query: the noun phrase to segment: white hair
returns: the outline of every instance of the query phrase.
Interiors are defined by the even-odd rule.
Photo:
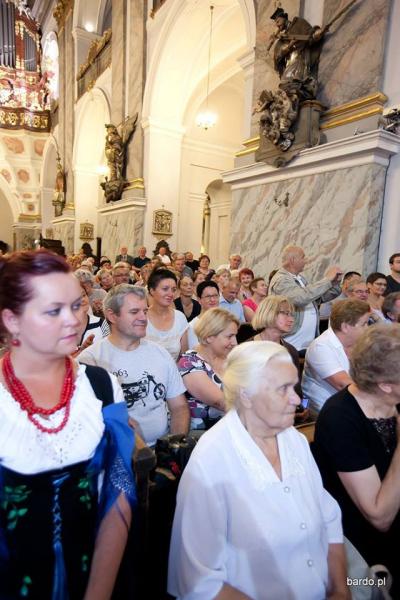
[[[226,368],[223,377],[223,386],[225,401],[228,408],[237,406],[240,396],[240,392],[244,391],[250,396],[254,394],[258,387],[260,379],[260,375],[267,364],[273,358],[286,363],[292,363],[292,360],[286,348],[274,342],[268,341],[253,341],[243,343],[237,346],[229,353],[226,364]]]
[[[292,245],[288,245],[283,249],[282,254],[282,264],[284,267],[290,263],[290,260],[294,257],[298,256],[304,250],[299,246]]]

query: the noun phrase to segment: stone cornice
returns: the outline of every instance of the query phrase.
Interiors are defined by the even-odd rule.
[[[353,167],[365,164],[378,164],[387,166],[392,155],[399,153],[400,149],[400,136],[381,130],[375,130],[370,132],[328,143],[302,151],[290,164],[282,168],[276,168],[261,162],[237,168],[222,174],[224,183],[230,183],[233,189],[237,189],[251,187],[255,185],[270,183]]]

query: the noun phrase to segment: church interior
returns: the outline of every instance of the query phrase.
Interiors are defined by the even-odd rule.
[[[2,18],[12,20],[20,33],[9,32],[13,51],[2,51],[0,143],[0,238],[12,249],[33,248],[40,238],[60,240],[67,255],[78,251],[83,241],[89,241],[98,254],[115,257],[121,244],[127,244],[131,255],[141,243],[151,249],[164,237],[175,251],[208,254],[215,265],[225,262],[231,252],[237,252],[261,274],[275,269],[282,248],[290,242],[302,245],[310,256],[309,269],[313,275],[323,272],[328,254],[332,262],[367,273],[386,266],[389,255],[397,249],[398,200],[398,140],[393,129],[386,131],[381,119],[400,104],[397,62],[398,1],[358,2],[334,23],[326,34],[319,62],[317,99],[320,103],[318,141],[307,140],[299,154],[280,168],[258,157],[260,119],[255,107],[263,89],[276,87],[279,82],[268,45],[273,31],[272,15],[276,1],[220,0],[214,4],[210,31],[210,2],[205,0],[129,1],[30,1],[24,9],[4,0]],[[126,144],[122,190],[107,195],[102,186],[111,175],[105,148],[108,123],[126,132],[136,116],[134,130]],[[300,15],[314,26],[329,22],[346,4],[338,0],[288,0],[284,6],[290,17]],[[158,210],[169,227],[159,234],[155,221]],[[209,126],[198,121],[207,110],[217,120]]]
[[[0,0],[0,598],[54,600],[120,600],[137,597],[153,600],[243,600],[400,598],[398,539],[400,531],[400,377],[397,373],[400,356],[400,0]],[[25,549],[40,532],[41,520],[19,532],[35,513],[47,515],[43,556],[51,556],[51,568]],[[39,506],[35,477],[46,479],[46,510]],[[62,495],[78,506],[76,524]],[[63,510],[72,538],[62,539]]]

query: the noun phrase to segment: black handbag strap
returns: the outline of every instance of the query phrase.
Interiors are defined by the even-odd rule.
[[[111,380],[108,372],[104,369],[100,367],[91,365],[86,365],[86,374],[97,398],[102,401],[103,408],[110,404],[112,404],[114,400],[113,397],[113,389]]]

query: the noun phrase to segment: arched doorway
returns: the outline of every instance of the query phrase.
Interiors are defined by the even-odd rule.
[[[210,256],[211,262],[215,267],[225,262],[230,252],[230,238],[231,200],[231,194],[230,187],[221,180],[215,180],[209,184],[206,190],[206,198],[203,211],[203,228],[202,251]]]
[[[210,182],[220,178],[221,172],[233,168],[235,154],[245,136],[243,128],[248,82],[241,66],[242,56],[252,54],[255,43],[255,17],[253,0],[227,0],[215,4],[214,14],[213,43],[210,67],[210,87],[209,104],[219,115],[217,126],[206,131],[195,127],[195,117],[205,103],[208,55],[210,8],[208,2],[195,3],[191,0],[174,0],[163,7],[163,24],[151,39],[152,31],[148,31],[150,63],[143,105],[143,124],[145,136],[144,174],[148,206],[145,224],[145,243],[151,248],[155,241],[151,233],[151,221],[153,210],[164,207],[173,213],[173,233],[171,244],[176,250],[200,252],[202,240],[203,208],[206,190]]]

